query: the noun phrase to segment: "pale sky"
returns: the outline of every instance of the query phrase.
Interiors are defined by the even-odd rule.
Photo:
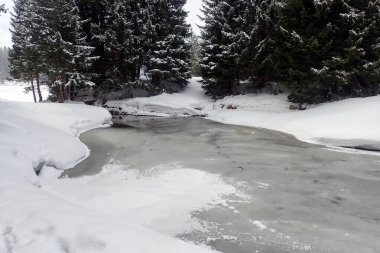
[[[190,12],[189,13],[188,22],[192,24],[194,32],[198,34],[199,34],[199,28],[195,25],[200,23],[199,18],[196,16],[200,14],[200,9],[202,4],[202,0],[188,0],[187,5],[186,3],[185,9]],[[10,25],[10,14],[8,10],[8,13],[0,16],[0,46],[11,46],[11,36],[9,31]],[[13,0],[0,0],[0,4],[4,3],[9,10],[12,10],[13,2]]]

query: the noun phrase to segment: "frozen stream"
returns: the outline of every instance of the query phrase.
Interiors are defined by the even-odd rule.
[[[132,169],[146,170],[160,164],[179,163],[185,167],[197,169],[219,174],[229,183],[236,184],[252,197],[247,201],[227,201],[212,210],[192,214],[211,227],[208,231],[177,235],[183,239],[207,244],[219,251],[227,253],[284,252],[326,252],[343,253],[347,252],[374,253],[380,252],[380,157],[376,156],[342,153],[329,150],[323,147],[300,142],[290,136],[272,131],[220,124],[203,119],[191,118],[159,119],[128,118],[118,122],[124,124],[113,128],[93,130],[82,135],[81,139],[92,151],[90,158],[68,172],[67,176],[74,177],[98,173],[104,165],[113,160],[125,165]]]

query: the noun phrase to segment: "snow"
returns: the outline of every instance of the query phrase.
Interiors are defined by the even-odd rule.
[[[157,96],[146,98],[136,98],[119,101],[111,101],[106,104],[109,108],[121,108],[123,112],[129,115],[148,116],[159,116],[163,117],[176,116],[187,116],[202,115],[201,111],[204,109],[204,103],[196,96],[197,92],[194,92],[190,89],[191,90],[184,93],[169,94],[165,93]]]
[[[89,155],[89,149],[77,139],[81,132],[110,125],[111,116],[105,109],[79,104],[59,104],[0,101],[0,252],[101,252],[188,253],[212,252],[211,248],[180,240],[174,236],[196,230],[208,230],[206,225],[192,217],[193,212],[211,209],[227,201],[231,195],[242,195],[233,185],[225,182],[221,176],[185,167],[177,163],[165,164],[142,171],[132,170],[117,161],[109,161],[98,175],[72,179],[68,178],[58,179],[61,171],[72,167]],[[379,125],[380,97],[358,98],[319,105],[305,111],[288,111],[289,104],[284,95],[274,96],[264,94],[229,97],[213,102],[204,94],[198,81],[194,78],[187,89],[179,94],[164,94],[150,98],[140,98],[109,103],[133,114],[145,114],[159,116],[180,116],[207,115],[209,119],[225,123],[267,128],[292,134],[301,140],[326,143],[347,142],[376,145],[380,142]],[[20,88],[12,85],[6,99],[18,99]],[[252,224],[259,229],[268,229],[263,222],[253,220]],[[265,183],[257,183],[258,187],[270,187]],[[35,170],[40,172],[37,177]]]
[[[89,150],[78,138],[79,134],[90,129],[108,126],[112,117],[105,109],[78,104],[59,104],[0,101],[0,253],[57,252],[100,252],[115,253],[119,252],[150,253],[201,253],[215,252],[206,246],[180,240],[174,236],[191,231],[208,229],[202,223],[191,216],[192,212],[211,209],[230,195],[239,195],[238,190],[217,175],[181,166],[180,164],[165,164],[143,171],[130,170],[127,165],[112,161],[105,165],[100,174],[73,179],[67,178],[58,179],[61,171],[72,167],[89,155]],[[11,93],[15,93],[19,91],[16,87]],[[40,170],[39,176],[33,170]]]
[[[333,103],[328,103],[316,106],[306,111],[284,112],[282,107],[278,107],[277,112],[268,112],[267,106],[263,104],[262,108],[254,110],[238,110],[233,112],[226,110],[219,110],[212,115],[210,119],[229,124],[234,124],[264,128],[283,132],[291,134],[301,140],[312,143],[333,144],[342,141],[351,141],[353,145],[360,145],[375,142],[380,142],[380,134],[378,130],[380,125],[380,119],[377,115],[380,110],[380,96],[374,97],[349,99]],[[277,99],[283,100],[282,96]]]
[[[380,110],[380,96],[348,99],[341,101],[313,106],[305,111],[292,111],[288,109],[291,104],[287,100],[287,95],[253,94],[227,97],[221,100],[213,101],[204,94],[198,79],[191,79],[188,87],[184,92],[177,94],[164,94],[149,98],[136,98],[123,101],[111,102],[107,104],[119,107],[127,114],[135,114],[158,116],[202,116],[207,115],[208,119],[223,123],[270,129],[290,134],[303,141],[327,145],[348,146],[369,145],[380,149],[380,118],[377,114]]]
[[[18,101],[21,102],[33,102],[33,97],[32,92],[28,92],[28,93],[25,92],[25,88],[29,87],[29,85],[25,83],[15,82],[9,81],[5,81],[4,84],[0,84],[0,100]],[[46,86],[41,86],[41,90],[43,99],[47,99],[48,95],[48,87]],[[39,96],[36,93],[37,97]]]
[[[267,228],[268,227],[261,222],[261,221],[256,220],[254,221],[249,221],[259,229],[262,230],[266,230]]]

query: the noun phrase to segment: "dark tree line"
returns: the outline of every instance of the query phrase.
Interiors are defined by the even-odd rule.
[[[204,0],[203,16],[205,24],[202,30],[202,44],[201,63],[204,86],[208,94],[216,98],[242,92],[242,87],[256,89],[277,83],[283,84],[290,92],[290,101],[316,103],[341,99],[346,97],[367,96],[379,94],[380,74],[380,0],[333,0],[329,1],[309,0]]]
[[[183,9],[186,0],[16,0],[12,23],[12,37],[14,45],[10,53],[11,74],[15,77],[30,81],[33,90],[40,94],[39,87],[42,79],[47,83],[55,99],[62,102],[66,99],[74,98],[77,90],[95,84],[96,94],[105,94],[109,92],[138,87],[156,93],[184,88],[191,73],[190,48],[188,41],[190,34],[189,26],[185,21],[187,14]]]

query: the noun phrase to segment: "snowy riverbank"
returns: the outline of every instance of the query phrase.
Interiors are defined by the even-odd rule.
[[[0,100],[4,99],[9,101],[26,102],[33,102],[33,96],[31,91],[27,93],[25,91],[26,88],[30,87],[30,84],[22,82],[10,81],[5,81],[4,83],[0,83]],[[47,99],[49,91],[47,86],[42,85],[41,88],[42,95],[43,99]]]
[[[238,190],[233,186],[224,182],[220,176],[189,168],[185,168],[178,164],[163,164],[143,172],[132,170],[111,160],[98,175],[72,179],[68,178],[58,179],[61,170],[69,169],[89,154],[87,147],[78,140],[79,133],[91,129],[106,126],[110,123],[111,116],[105,109],[78,104],[40,104],[0,101],[0,253],[58,252],[92,252],[123,253],[127,252],[146,253],[199,253],[213,252],[210,248],[177,239],[176,235],[204,228],[200,222],[192,218],[191,212],[208,209],[225,202],[225,196],[240,196]]]
[[[201,116],[206,115],[210,119],[221,123],[241,125],[269,129],[290,134],[301,140],[306,142],[337,146],[364,146],[370,148],[380,148],[380,119],[378,115],[380,111],[380,96],[365,98],[355,98],[332,103],[328,103],[315,106],[305,111],[290,111],[286,95],[269,95],[265,94],[234,96],[215,101],[205,96],[200,84],[196,79],[192,79],[187,89],[179,94],[164,94],[150,98],[138,98],[122,101],[113,101],[106,104],[126,114],[160,116]]]

